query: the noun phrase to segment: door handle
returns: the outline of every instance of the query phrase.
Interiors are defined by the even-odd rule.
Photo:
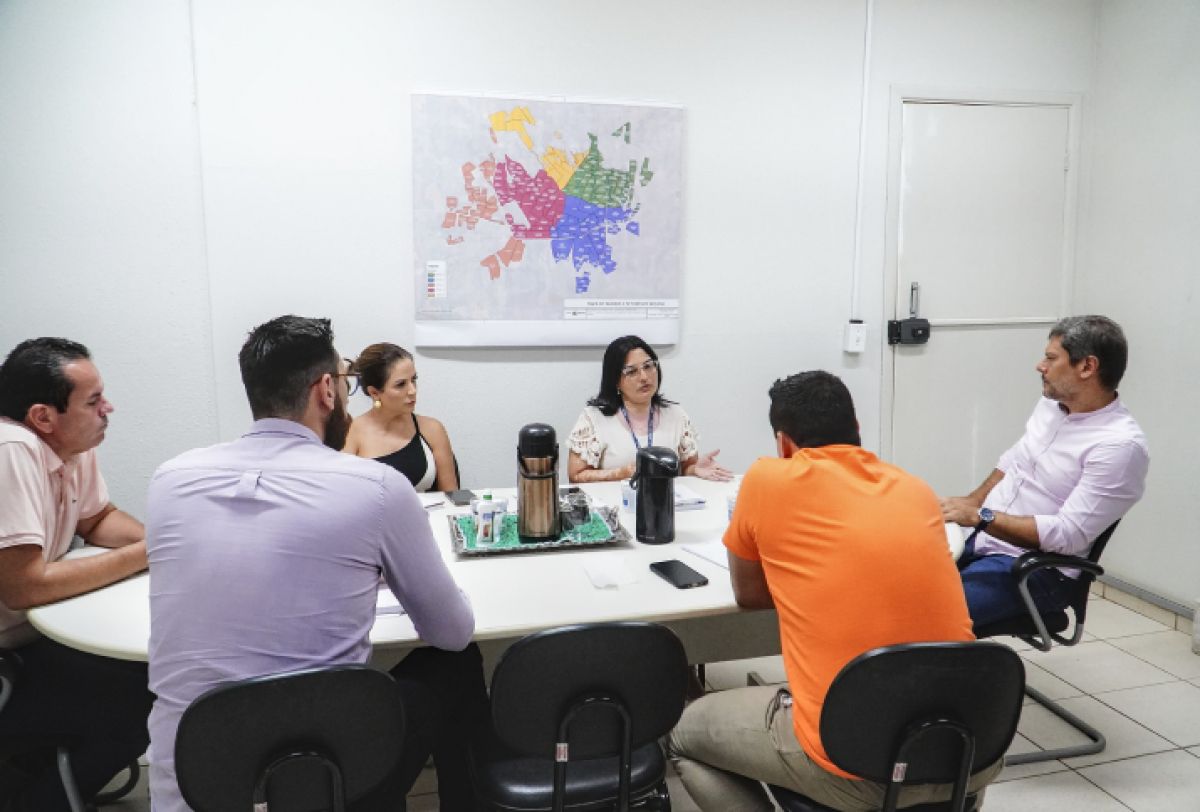
[[[909,316],[914,319],[918,317],[919,301],[919,282],[912,282],[910,287]]]

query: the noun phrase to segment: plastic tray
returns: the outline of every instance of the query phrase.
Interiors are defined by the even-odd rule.
[[[501,535],[495,544],[475,548],[474,528],[475,522],[473,514],[447,516],[450,527],[451,547],[456,554],[467,556],[496,555],[562,549],[574,549],[617,544],[631,539],[629,532],[620,524],[617,508],[604,507],[592,511],[582,539],[575,539],[568,532],[555,539],[533,542],[522,542],[517,532],[517,515],[506,514]]]

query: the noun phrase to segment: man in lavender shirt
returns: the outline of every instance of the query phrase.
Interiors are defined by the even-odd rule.
[[[149,650],[150,687],[157,697],[150,718],[150,788],[154,812],[182,812],[188,809],[179,792],[173,764],[176,726],[190,702],[221,683],[317,667],[367,662],[381,574],[407,612],[427,647],[413,652],[392,671],[404,699],[407,718],[402,763],[382,789],[351,806],[355,810],[399,808],[431,751],[438,769],[442,810],[474,808],[465,758],[469,729],[486,715],[486,692],[478,648],[470,642],[475,627],[471,606],[455,584],[436,547],[424,509],[408,480],[387,466],[339,452],[349,427],[346,363],[336,354],[329,320],[283,316],[253,330],[238,357],[255,424],[234,442],[188,452],[161,466],[150,485],[147,507],[147,548],[150,565],[151,635]]]
[[[1147,444],[1140,427],[1120,401],[1116,390],[1127,365],[1128,347],[1121,327],[1104,316],[1065,317],[1052,328],[1045,356],[1037,367],[1043,381],[1043,396],[1027,424],[1024,436],[1002,456],[994,472],[970,496],[941,499],[945,519],[977,530],[958,562],[972,619],[976,628],[1027,612],[1010,569],[1014,558],[1031,549],[1085,557],[1097,537],[1142,498],[1149,459]],[[1027,580],[1035,603],[1041,611],[1062,611],[1070,601],[1070,581],[1079,571],[1047,568],[1036,572]]]

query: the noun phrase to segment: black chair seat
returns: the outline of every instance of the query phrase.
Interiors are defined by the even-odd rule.
[[[817,803],[793,791],[773,785],[768,785],[768,789],[783,812],[839,812],[833,808]],[[950,801],[905,807],[903,812],[950,812],[951,808]],[[976,812],[978,799],[976,795],[967,795],[964,812]]]
[[[978,640],[999,636],[1014,636],[1018,637],[1035,635],[1039,633],[1033,617],[1026,614],[995,622],[975,629],[974,632]],[[1042,617],[1048,631],[1052,633],[1060,633],[1066,630],[1070,625],[1070,618],[1065,611],[1044,613]]]
[[[472,744],[472,767],[476,790],[497,808],[533,812],[552,809],[554,764],[552,760],[524,756],[504,746],[492,732],[481,736]],[[619,782],[618,756],[568,762],[564,806],[577,812],[594,809],[609,809],[617,802]],[[631,801],[653,793],[666,776],[666,762],[658,742],[651,742],[632,751],[630,791]]]

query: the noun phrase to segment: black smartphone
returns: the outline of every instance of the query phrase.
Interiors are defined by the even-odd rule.
[[[472,499],[477,496],[471,490],[454,490],[445,492],[447,496],[455,506],[469,506]]]
[[[679,589],[687,589],[707,585],[709,582],[707,578],[679,560],[667,560],[649,564],[652,571]]]

